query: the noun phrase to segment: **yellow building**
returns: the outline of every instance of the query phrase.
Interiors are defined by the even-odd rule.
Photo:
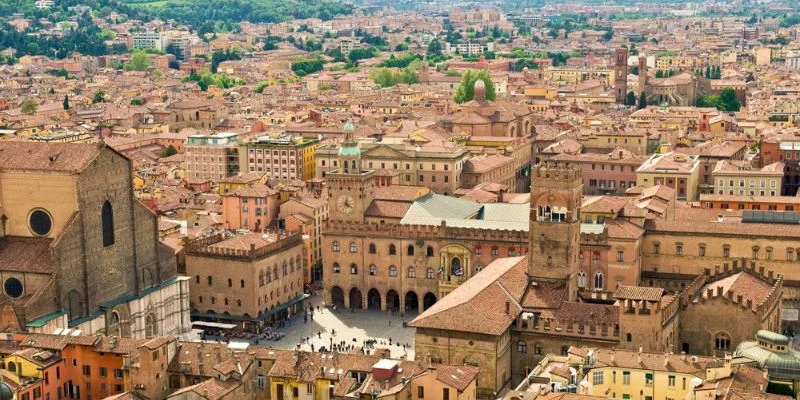
[[[654,154],[637,169],[636,173],[638,186],[649,187],[657,185],[663,185],[676,190],[678,200],[694,201],[698,201],[698,186],[700,174],[699,162],[696,155],[689,155],[673,152],[662,154]]]
[[[730,355],[723,360],[697,356],[615,350],[579,348],[574,347],[569,349],[569,363],[575,365],[584,365],[585,380],[578,386],[580,393],[618,399],[671,400],[692,398],[699,399],[714,399],[713,394],[722,387],[721,381],[731,377],[733,369]]]
[[[316,153],[320,141],[316,139],[307,139],[300,136],[294,136],[279,132],[262,136],[243,143],[239,152],[239,160],[240,170],[244,172],[254,172],[265,175],[266,179],[289,180],[300,180],[307,181],[313,179],[316,173]]]
[[[448,365],[438,364],[427,367],[423,362],[381,358],[374,355],[339,353],[312,353],[296,351],[278,353],[274,364],[269,373],[270,398],[274,400],[325,400],[346,398],[365,400],[399,400],[432,398],[446,400],[475,400],[477,393],[476,383],[479,367],[467,365]]]

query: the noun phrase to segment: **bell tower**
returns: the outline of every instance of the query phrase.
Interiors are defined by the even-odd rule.
[[[328,184],[329,202],[329,217],[330,221],[364,222],[364,213],[374,198],[374,170],[363,170],[360,148],[354,137],[354,125],[348,120],[344,125],[343,131],[345,136],[337,155],[338,169],[327,173],[326,177]]]
[[[628,63],[628,48],[619,48],[615,50],[615,58],[614,63],[615,79],[616,99],[618,103],[624,103],[628,92],[627,87]]]
[[[580,208],[582,196],[582,175],[579,167],[555,162],[544,162],[535,166],[532,171],[532,178],[529,241],[529,261],[528,276],[533,281],[561,281],[567,284],[569,301],[577,300],[577,276],[580,265],[579,257],[580,233]]]

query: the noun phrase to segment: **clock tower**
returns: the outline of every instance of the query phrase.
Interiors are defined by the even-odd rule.
[[[344,126],[344,140],[339,150],[337,159],[338,169],[327,173],[326,176],[328,185],[329,201],[329,217],[330,221],[364,222],[364,213],[374,198],[374,170],[363,170],[360,149],[353,135],[355,126],[348,120]]]

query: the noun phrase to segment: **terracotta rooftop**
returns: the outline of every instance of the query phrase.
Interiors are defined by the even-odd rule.
[[[75,173],[79,172],[86,168],[89,164],[99,153],[101,147],[96,144],[85,144],[19,141],[2,141],[0,145],[0,169],[7,170],[41,171]]]
[[[527,257],[511,257],[495,260],[472,278],[465,281],[452,292],[440,300],[409,323],[413,327],[475,332],[491,335],[501,335],[508,329],[522,309],[518,303],[527,284]]]
[[[619,299],[639,300],[643,300],[655,302],[660,300],[664,292],[663,288],[633,286],[620,286],[614,294],[613,297]]]

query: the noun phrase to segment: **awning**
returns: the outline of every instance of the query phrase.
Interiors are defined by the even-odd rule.
[[[209,328],[230,329],[234,329],[237,325],[233,324],[229,324],[213,322],[197,321],[193,321],[192,324],[194,326],[205,327]]]

